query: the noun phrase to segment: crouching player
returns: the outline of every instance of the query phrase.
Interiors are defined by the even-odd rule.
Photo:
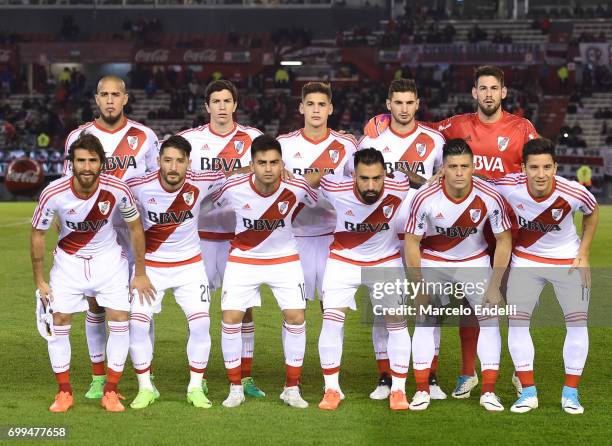
[[[70,335],[72,314],[87,311],[88,305],[85,296],[93,296],[99,306],[105,308],[108,320],[109,333],[107,344],[108,369],[101,404],[107,411],[119,412],[124,410],[117,387],[129,349],[129,293],[135,289],[141,299],[152,297],[155,291],[145,273],[144,258],[144,235],[138,211],[132,194],[126,184],[114,177],[100,173],[105,162],[105,153],[100,142],[94,135],[86,134],[72,143],[68,152],[68,159],[72,165],[72,174],[52,182],[43,190],[32,220],[31,257],[35,283],[41,297],[53,309],[53,329],[48,339],[48,349],[52,367],[59,385],[59,390],[50,408],[51,412],[65,412],[73,406],[72,388],[69,379],[71,355]],[[135,262],[135,273],[130,287],[128,281],[128,264],[126,256],[116,241],[117,235],[111,222],[119,212],[128,225]],[[45,247],[45,235],[55,215],[60,223],[60,233],[48,284],[43,278],[43,262]]]
[[[262,305],[258,287],[265,284],[270,286],[283,314],[282,341],[285,358],[285,387],[280,397],[289,406],[300,408],[308,407],[308,403],[302,399],[298,385],[300,379],[306,343],[304,278],[296,243],[292,231],[292,219],[301,202],[310,207],[316,206],[317,197],[306,181],[298,177],[291,180],[282,179],[283,166],[281,146],[276,139],[266,135],[261,135],[253,140],[251,147],[251,174],[233,176],[227,180],[220,190],[213,195],[213,201],[220,207],[227,206],[236,213],[235,237],[230,244],[230,250],[222,288],[221,307],[223,315],[221,340],[224,360],[230,382],[230,394],[222,404],[226,407],[237,407],[245,401],[241,379],[241,362],[242,342],[241,329],[244,313],[249,308]]]
[[[590,296],[591,281],[589,267],[589,255],[591,244],[598,222],[598,207],[594,197],[585,187],[556,175],[557,168],[554,145],[546,139],[536,139],[526,143],[523,149],[522,174],[511,174],[493,182],[510,204],[518,217],[519,229],[513,253],[507,291],[508,305],[516,305],[516,315],[509,316],[508,344],[515,368],[522,385],[522,394],[511,408],[512,412],[523,413],[539,407],[534,377],[534,347],[530,333],[530,321],[533,310],[546,283],[551,283],[565,317],[566,333],[563,354],[565,369],[565,382],[562,390],[561,403],[563,410],[570,414],[580,414],[585,411],[579,400],[577,387],[587,358],[588,348],[587,314]],[[578,237],[572,216],[578,211],[583,212],[582,237]]]
[[[325,410],[335,410],[344,397],[339,384],[339,374],[342,352],[344,321],[348,310],[356,310],[355,294],[360,285],[364,284],[372,290],[375,281],[388,282],[405,281],[405,275],[397,241],[396,222],[400,207],[410,191],[408,178],[402,173],[396,172],[394,178],[387,178],[382,152],[372,148],[365,148],[355,153],[354,158],[355,173],[353,178],[329,174],[321,179],[321,196],[332,204],[337,214],[337,221],[323,282],[323,322],[319,340],[319,354],[325,382],[325,394],[318,407]],[[405,317],[400,311],[387,311],[384,317],[389,334],[388,352],[392,378],[390,398],[390,409],[395,410],[405,410],[409,408],[405,392],[405,384],[408,371],[411,351],[411,341]],[[425,365],[414,372],[418,384],[428,388],[429,367],[434,353],[433,329],[424,332],[421,327],[416,327],[412,345],[416,363]],[[398,302],[400,295],[384,296],[379,301],[371,294],[374,311],[400,309]]]
[[[151,381],[150,370],[153,354],[153,346],[148,335],[153,314],[161,312],[161,306],[165,291],[171,289],[177,302],[185,313],[188,324],[187,354],[190,372],[190,379],[187,389],[187,401],[198,408],[208,408],[212,405],[207,396],[207,385],[203,378],[207,365],[211,343],[209,331],[210,322],[209,313],[210,299],[209,286],[201,256],[197,226],[201,202],[221,186],[225,177],[222,172],[196,172],[189,170],[191,146],[187,140],[180,136],[171,136],[161,146],[158,160],[159,169],[144,176],[132,178],[127,183],[133,193],[143,217],[146,247],[145,262],[147,274],[156,290],[156,299],[152,302],[145,302],[141,299],[132,299],[130,325],[130,353],[138,379],[139,393],[130,405],[133,409],[142,409],[153,403],[160,396]]]
[[[477,352],[481,363],[483,382],[480,404],[488,411],[501,411],[505,409],[494,393],[499,367],[501,348],[501,339],[497,317],[494,311],[479,311],[484,305],[496,305],[501,302],[500,283],[511,254],[511,222],[506,212],[502,196],[483,180],[473,177],[474,166],[472,150],[463,139],[453,139],[446,142],[443,149],[443,159],[444,177],[441,181],[419,190],[412,200],[406,231],[405,257],[408,267],[418,269],[422,267],[422,275],[428,285],[463,283],[472,284],[465,287],[465,295],[478,318],[480,330],[477,347]],[[497,242],[494,257],[492,275],[489,266],[489,258],[483,229],[488,219]],[[422,395],[425,402],[428,396]]]

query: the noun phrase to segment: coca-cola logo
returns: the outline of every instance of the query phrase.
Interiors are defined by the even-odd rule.
[[[0,63],[8,63],[11,57],[11,50],[5,49],[0,49]]]
[[[216,61],[217,57],[217,50],[206,49],[208,50],[194,51],[189,49],[185,51],[183,57],[183,61],[186,62],[196,63],[199,62],[212,62]]]
[[[37,162],[29,158],[21,158],[11,162],[8,167],[5,182],[7,189],[13,193],[30,193],[35,191],[43,184],[44,178],[44,174],[40,164]]]
[[[135,62],[168,62],[169,56],[169,50],[160,49],[156,50],[149,51],[142,49],[136,53],[135,58]]]

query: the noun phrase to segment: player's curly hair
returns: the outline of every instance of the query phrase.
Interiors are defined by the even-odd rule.
[[[473,79],[475,88],[480,77],[487,76],[491,76],[496,78],[500,83],[501,87],[504,87],[504,73],[502,69],[496,66],[490,65],[478,66],[474,71],[474,77]]]
[[[444,144],[443,149],[443,159],[445,159],[449,156],[463,155],[467,154],[473,157],[473,151],[469,145],[464,139],[460,138],[456,138],[454,139],[450,139]]]
[[[208,84],[205,91],[205,100],[206,104],[210,104],[210,99],[212,94],[219,91],[228,90],[231,94],[234,102],[236,103],[238,98],[238,92],[236,87],[231,81],[223,79],[215,80]]]
[[[356,169],[358,164],[371,165],[377,164],[381,164],[384,169],[384,158],[382,152],[374,148],[370,147],[371,148],[364,148],[359,150],[354,153],[354,168]]]
[[[529,155],[549,154],[552,158],[555,163],[557,162],[556,155],[555,147],[554,143],[550,140],[545,138],[538,138],[529,140],[523,147],[522,154],[522,162],[525,163],[527,162]]]
[[[99,139],[95,135],[88,133],[82,132],[79,136],[70,146],[68,151],[67,158],[70,162],[74,162],[75,151],[78,149],[83,149],[93,153],[97,154],[100,159],[102,165],[106,164],[106,155],[104,151],[103,147]]]

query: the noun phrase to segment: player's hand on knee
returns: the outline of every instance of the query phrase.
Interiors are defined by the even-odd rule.
[[[52,290],[47,282],[42,281],[37,284],[37,288],[39,293],[40,298],[42,299],[45,304],[53,300]]]
[[[150,306],[155,299],[156,291],[149,279],[147,275],[136,275],[133,279],[130,288],[130,293],[137,292],[141,304],[144,304],[145,300]]]
[[[570,274],[577,269],[580,274],[582,283],[584,287],[590,289],[591,287],[591,281],[590,266],[588,257],[578,255],[574,260],[568,272]]]
[[[503,303],[503,297],[499,288],[500,287],[493,286],[488,288],[486,292],[484,297],[483,304],[488,307],[494,307],[499,305]]]

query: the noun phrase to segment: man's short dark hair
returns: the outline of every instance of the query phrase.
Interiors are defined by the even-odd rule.
[[[402,78],[400,79],[393,80],[390,84],[388,91],[388,99],[390,100],[395,92],[410,92],[414,93],[415,97],[418,97],[418,94],[416,84],[413,79],[408,79]]]
[[[256,154],[260,152],[265,152],[269,150],[275,150],[282,156],[282,151],[280,143],[273,137],[266,134],[264,134],[259,136],[254,139],[251,145],[251,156],[253,160]]]
[[[454,138],[456,139],[451,139],[446,142],[443,147],[443,159],[445,159],[449,156],[464,155],[466,154],[473,158],[473,151],[465,140],[460,138]]]
[[[476,87],[478,82],[479,78],[485,76],[491,76],[496,78],[500,83],[501,87],[504,87],[504,73],[502,69],[496,66],[490,65],[483,65],[485,66],[480,66],[475,69],[474,74],[474,87]]]
[[[183,151],[186,157],[189,158],[192,149],[191,145],[188,140],[186,140],[183,136],[177,135],[173,135],[163,141],[160,147],[159,154],[161,156],[163,155],[164,149],[169,148],[174,148]]]
[[[97,154],[103,166],[106,162],[106,155],[104,151],[103,147],[99,139],[95,135],[88,133],[81,133],[78,138],[70,146],[68,151],[67,158],[70,162],[74,162],[75,151],[78,149],[83,149],[93,153]]]
[[[354,153],[354,168],[356,169],[359,163],[360,164],[368,165],[381,164],[384,170],[385,166],[384,159],[382,152],[374,148],[364,148],[359,150]]]
[[[205,93],[205,100],[206,104],[210,104],[210,100],[212,93],[227,90],[231,93],[234,102],[236,103],[238,98],[238,93],[236,88],[234,84],[228,80],[221,79],[221,80],[212,81],[206,88]]]
[[[332,92],[330,84],[322,82],[316,81],[306,82],[302,88],[301,97],[302,103],[308,94],[317,93],[325,94],[330,102],[332,101]]]
[[[524,144],[522,152],[522,162],[526,165],[529,155],[533,155],[548,154],[553,158],[553,162],[557,162],[556,159],[556,154],[555,147],[552,141],[548,139],[544,138],[538,138],[530,140]]]

